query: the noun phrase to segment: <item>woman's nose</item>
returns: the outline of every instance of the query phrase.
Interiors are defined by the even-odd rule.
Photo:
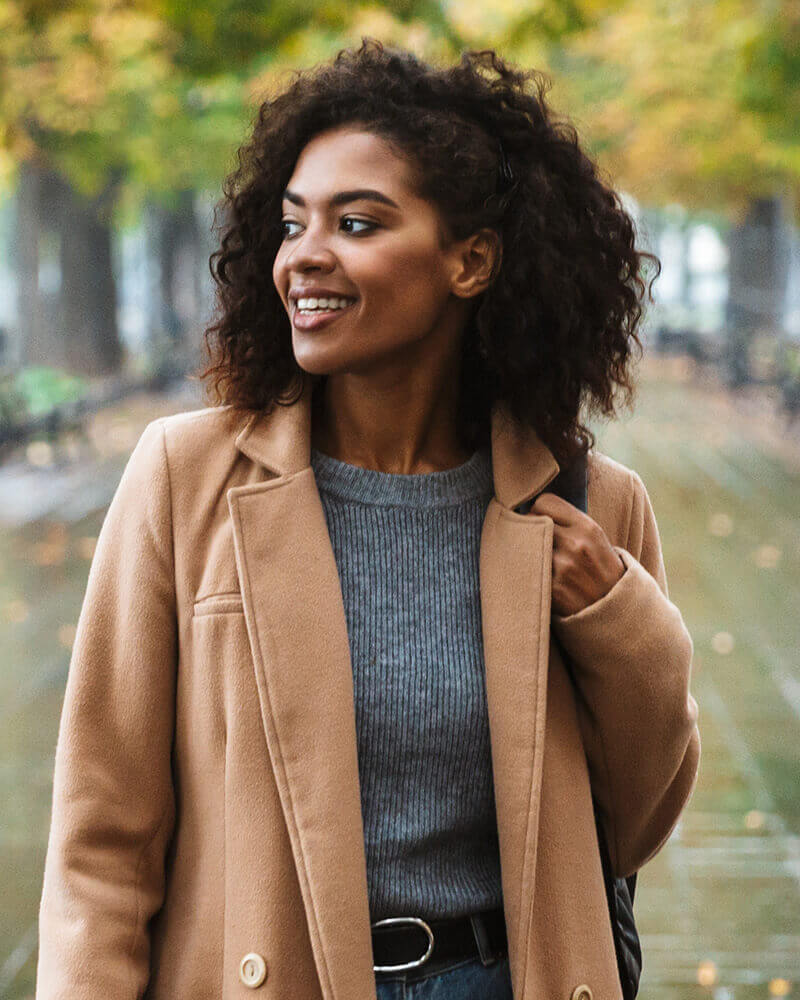
[[[335,265],[335,259],[328,242],[326,234],[318,230],[314,231],[309,229],[297,239],[286,261],[286,266],[293,270],[302,271],[312,268],[330,268]]]

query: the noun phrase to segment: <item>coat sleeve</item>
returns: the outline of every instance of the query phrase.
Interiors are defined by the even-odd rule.
[[[36,1000],[134,1000],[143,994],[149,978],[150,943],[147,923],[162,904],[164,891],[164,855],[174,825],[175,811],[170,759],[174,721],[177,637],[170,488],[164,427],[157,419],[146,427],[128,461],[99,533],[71,656],[55,754],[52,809],[40,909]]]
[[[697,703],[689,691],[693,644],[678,608],[670,601],[659,535],[649,496],[639,475],[631,470],[633,494],[626,547],[614,546],[625,564],[625,571],[607,594],[581,611],[565,616],[553,615],[553,629],[568,654],[577,691],[577,709],[589,769],[592,792],[598,804],[615,877],[631,876],[660,850],[674,828],[696,785],[700,754]]]

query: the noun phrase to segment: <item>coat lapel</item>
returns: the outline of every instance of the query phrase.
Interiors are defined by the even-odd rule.
[[[548,670],[553,522],[547,516],[518,514],[512,509],[541,492],[560,470],[557,462],[535,433],[516,424],[504,409],[495,408],[492,417],[492,453],[495,495],[488,508],[481,537],[480,562],[481,605],[487,699],[505,917],[509,944],[509,960],[515,1000],[527,1000],[525,979],[534,890],[538,836],[538,821],[545,732],[546,688]]]
[[[271,479],[230,488],[227,495],[233,526],[235,554],[266,739],[291,842],[322,991],[326,1000],[375,997],[349,640],[338,571],[311,462],[311,382],[307,377],[297,403],[250,416],[235,440],[238,449],[271,472]],[[481,536],[480,575],[487,697],[509,952],[516,1000],[524,997],[524,973],[532,903],[544,734],[549,637],[552,525],[550,518],[515,514],[512,508],[540,492],[560,471],[555,459],[533,431],[519,427],[500,406],[492,413],[492,457],[495,486]]]

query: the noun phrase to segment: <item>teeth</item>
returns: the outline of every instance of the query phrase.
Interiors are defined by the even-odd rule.
[[[310,297],[297,299],[297,309],[301,311],[326,310],[339,309],[344,308],[354,300],[343,298],[319,298]]]

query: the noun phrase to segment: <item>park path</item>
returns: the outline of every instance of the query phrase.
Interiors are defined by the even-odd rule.
[[[699,783],[670,840],[639,876],[636,906],[645,963],[641,994],[648,1000],[686,1000],[708,996],[716,1000],[747,1000],[777,996],[800,997],[800,460],[792,430],[780,435],[749,409],[737,409],[715,386],[675,377],[674,368],[655,365],[642,386],[635,416],[601,428],[597,447],[637,470],[646,483],[660,527],[672,600],[681,608],[695,644],[691,690],[698,702],[702,748]]]
[[[598,429],[598,448],[639,471],[648,488],[660,526],[672,600],[681,608],[695,643],[692,689],[700,708],[702,759],[696,792],[664,849],[640,872],[635,908],[646,962],[639,996],[646,1000],[748,1000],[778,996],[800,997],[800,503],[800,449],[766,417],[733,405],[717,388],[689,379],[678,366],[653,362],[644,366],[635,415]],[[145,424],[156,416],[202,406],[196,386],[186,384],[165,397],[137,397],[96,418],[89,444],[72,441],[60,466],[48,467],[46,451],[31,454],[41,465],[32,470],[21,462],[0,467],[0,739],[0,795],[5,805],[0,822],[0,1000],[32,998],[36,954],[36,916],[49,820],[53,755],[71,645],[95,538],[127,457]]]

